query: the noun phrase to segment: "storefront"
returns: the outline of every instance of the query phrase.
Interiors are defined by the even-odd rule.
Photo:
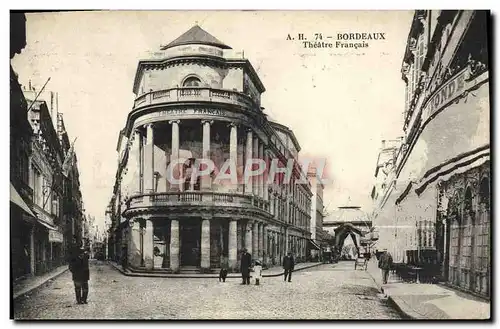
[[[60,266],[64,264],[65,261],[63,243],[64,239],[62,233],[58,231],[54,230],[49,230],[49,239],[50,247],[51,251],[50,268],[53,269]]]
[[[27,204],[19,194],[11,183],[10,196],[10,215],[11,221],[10,225],[11,235],[11,259],[13,275],[14,280],[22,278],[34,274],[34,255],[32,234],[33,232],[33,227],[36,220],[35,215]]]

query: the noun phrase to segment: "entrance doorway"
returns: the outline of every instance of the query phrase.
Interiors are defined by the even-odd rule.
[[[180,266],[194,266],[198,267],[200,264],[200,258],[201,226],[201,220],[181,220],[180,235],[180,240],[181,244],[180,253]]]

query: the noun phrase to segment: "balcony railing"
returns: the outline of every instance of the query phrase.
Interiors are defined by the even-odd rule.
[[[250,97],[240,92],[220,89],[206,88],[174,88],[165,90],[151,91],[140,96],[134,101],[134,108],[158,104],[179,102],[186,101],[197,101],[218,102],[242,106],[249,109],[257,109],[257,106]]]
[[[127,208],[131,208],[140,207],[147,204],[149,206],[172,206],[186,204],[196,204],[205,205],[210,204],[224,206],[240,206],[245,207],[254,206],[265,211],[269,211],[269,202],[260,198],[248,195],[231,193],[206,192],[202,191],[187,191],[185,192],[169,192],[135,195],[129,198],[127,202]]]
[[[18,191],[22,197],[26,200],[33,201],[33,189],[26,183],[20,178],[17,178],[15,181],[15,185],[17,189],[18,187]]]

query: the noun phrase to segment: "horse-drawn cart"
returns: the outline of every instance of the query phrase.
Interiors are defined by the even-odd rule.
[[[370,258],[370,253],[359,254],[355,261],[354,269],[357,270],[358,268],[366,271],[367,269],[368,262]]]

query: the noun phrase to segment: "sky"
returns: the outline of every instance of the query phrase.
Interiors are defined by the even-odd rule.
[[[237,51],[244,50],[245,57],[251,61],[266,89],[262,97],[262,105],[269,116],[293,130],[300,144],[302,156],[326,159],[328,178],[333,182],[325,187],[324,203],[329,212],[345,204],[361,206],[363,210],[370,211],[372,206],[370,194],[374,181],[375,166],[382,139],[392,139],[402,135],[402,114],[404,107],[404,83],[401,78],[401,65],[413,11],[234,11],[230,12],[216,11],[115,11],[111,12],[75,12],[27,14],[27,47],[11,61],[22,85],[28,85],[29,80],[39,90],[50,76],[46,90],[59,93],[59,112],[63,113],[70,140],[78,137],[75,148],[77,154],[81,186],[86,213],[96,217],[97,224],[103,225],[106,207],[111,197],[118,161],[116,149],[119,131],[123,128],[134,101],[133,83],[138,61],[176,38],[196,24]],[[355,49],[335,48],[337,33],[384,33],[385,40],[367,40],[368,47]],[[298,37],[299,32],[312,41],[316,34],[321,34],[323,41],[333,40],[333,48],[304,48]],[[289,35],[296,40],[286,40]]]

